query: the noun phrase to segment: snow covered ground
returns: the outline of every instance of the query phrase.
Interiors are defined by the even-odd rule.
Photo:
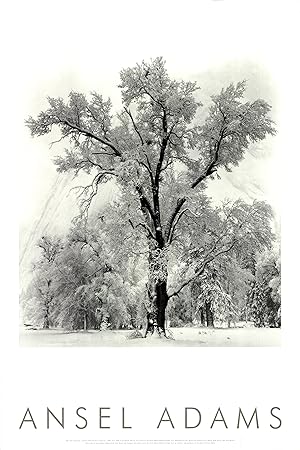
[[[36,330],[20,329],[20,345],[28,347],[99,347],[103,346],[108,347],[142,347],[151,346],[210,347],[269,347],[280,346],[281,340],[281,330],[274,328],[256,328],[252,327],[220,328],[211,329],[203,328],[186,328],[172,328],[170,330],[175,340],[163,339],[153,337],[145,339],[140,338],[136,339],[127,339],[133,332],[129,330],[117,330],[99,331],[91,330],[87,332],[80,331],[72,332],[68,332],[60,329],[42,330]]]

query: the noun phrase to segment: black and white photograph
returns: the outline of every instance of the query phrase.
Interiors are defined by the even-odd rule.
[[[42,141],[40,149],[56,168],[57,177],[49,170],[54,181],[46,198],[41,198],[41,210],[21,236],[21,311],[22,323],[21,344],[42,345],[251,345],[279,345],[281,317],[280,272],[280,217],[271,183],[270,167],[276,155],[276,94],[273,90],[271,74],[265,73],[258,64],[238,64],[214,71],[208,67],[207,73],[181,78],[169,75],[167,63],[162,56],[122,69],[116,79],[122,106],[118,110],[108,95],[93,91],[88,94],[71,90],[65,98],[46,96],[47,106],[35,116],[28,116],[25,123],[31,136]],[[52,92],[60,90],[52,86],[44,86]]]
[[[298,445],[291,432],[297,419],[296,352],[298,306],[297,277],[297,126],[295,110],[297,83],[291,60],[295,57],[297,3],[224,0],[140,2],[132,0],[74,2],[64,1],[44,5],[34,0],[15,4],[17,17],[13,23],[13,6],[6,8],[15,34],[6,48],[8,79],[3,82],[9,127],[4,129],[5,176],[3,192],[4,243],[3,302],[9,306],[3,312],[4,370],[0,449],[69,449],[132,447],[162,448],[176,446],[190,448],[296,450]]]

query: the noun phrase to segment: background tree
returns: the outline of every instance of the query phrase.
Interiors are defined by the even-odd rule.
[[[236,321],[238,319],[239,315],[237,308],[234,303],[231,296],[226,292],[217,278],[217,274],[214,272],[204,274],[201,278],[201,282],[193,285],[193,291],[194,303],[196,307],[196,314],[200,314],[201,322],[206,321],[207,327],[214,327],[215,321],[224,322]]]
[[[110,251],[110,239],[106,240],[105,228],[111,228],[109,223],[105,223],[105,227],[101,227],[102,220],[96,217],[88,224],[77,221],[68,234],[63,240],[53,236],[41,239],[39,243],[44,249],[41,259],[35,262],[35,275],[29,285],[27,292],[23,297],[25,306],[25,316],[34,326],[42,326],[45,320],[45,327],[52,325],[74,330],[102,329],[140,328],[146,315],[140,303],[143,296],[144,283],[137,279],[137,263],[132,257],[128,264],[123,257],[125,251],[126,243],[121,247],[121,255],[116,246]],[[58,252],[53,251],[55,243],[59,243]]]
[[[103,330],[109,326],[118,327],[130,321],[126,313],[126,289],[121,289],[120,285],[124,284],[122,278],[111,263],[103,237],[99,234],[94,222],[92,227],[78,222],[71,230],[68,236],[64,251],[61,254],[58,262],[59,271],[56,283],[57,309],[56,307],[57,320],[60,325],[66,328],[86,330],[90,328],[99,328]]]
[[[55,306],[55,280],[56,264],[63,247],[61,239],[53,236],[43,236],[38,242],[38,247],[42,250],[39,258],[32,266],[33,278],[31,284],[29,285],[23,301],[25,320],[47,329],[52,325]]]
[[[192,214],[202,205],[201,215],[205,216],[210,211],[205,208],[204,190],[209,177],[218,175],[221,168],[228,170],[239,164],[250,144],[262,140],[269,134],[275,133],[269,114],[271,107],[263,100],[259,99],[253,102],[243,102],[246,85],[244,81],[228,87],[212,97],[212,103],[205,118],[201,116],[201,103],[197,100],[198,88],[197,83],[173,80],[168,76],[163,58],[156,58],[149,63],[143,62],[132,68],[122,70],[120,74],[123,109],[113,117],[110,99],[105,101],[101,95],[93,92],[88,100],[85,95],[74,92],[70,93],[68,103],[60,99],[48,98],[50,107],[38,115],[37,119],[30,117],[27,122],[33,136],[40,136],[51,132],[54,125],[60,130],[60,140],[67,140],[71,146],[63,155],[59,155],[55,162],[59,171],[74,171],[76,175],[82,170],[91,174],[91,183],[81,189],[80,207],[83,215],[87,214],[93,197],[97,194],[100,184],[114,179],[124,204],[128,205],[128,221],[137,232],[143,231],[148,263],[148,300],[147,304],[148,320],[147,335],[157,329],[158,335],[165,335],[165,311],[169,298],[177,294],[197,276],[217,257],[228,249],[221,249],[216,242],[206,246],[206,254],[202,254],[189,277],[172,290],[168,282],[170,255],[176,246],[176,238],[189,210]]]
[[[182,240],[186,264],[182,264],[181,276],[186,277],[186,271],[194,277],[191,288],[191,294],[202,325],[213,326],[214,316],[219,320],[231,322],[230,321],[238,318],[238,312],[243,306],[243,300],[248,289],[248,283],[252,276],[248,263],[247,255],[253,253],[260,252],[271,247],[274,238],[270,224],[272,212],[267,203],[255,201],[250,205],[241,200],[233,202],[226,199],[220,207],[212,209],[210,214],[203,215],[199,212],[192,215],[188,214],[185,224],[187,230],[193,238],[190,242],[187,238]],[[203,260],[211,252],[219,257],[213,257],[204,274],[198,275],[197,267],[203,265]],[[224,309],[221,315],[221,303],[223,297]]]
[[[247,302],[246,306],[249,319],[254,321],[256,327],[261,327],[267,326],[276,327],[281,327],[281,311],[280,306],[281,302],[280,289],[280,257],[277,251],[273,249],[257,255],[255,278],[251,285],[247,295]]]

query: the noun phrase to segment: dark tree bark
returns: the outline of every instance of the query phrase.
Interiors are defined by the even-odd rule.
[[[152,290],[148,289],[148,300],[147,325],[145,337],[156,335],[159,337],[166,337],[165,320],[166,322],[166,308],[168,303],[167,286],[167,281],[157,281],[154,285]]]
[[[167,288],[167,284],[166,281],[161,281],[163,282],[158,282],[156,286],[157,298],[157,320],[158,330],[159,334],[165,335],[165,315],[166,309],[168,302]]]
[[[45,315],[44,320],[43,328],[45,329],[49,329],[50,325],[50,323],[48,311],[47,311]]]
[[[157,330],[157,318],[154,312],[148,312],[147,315],[147,326],[146,330],[145,337],[146,338],[153,335],[155,331],[156,328]]]
[[[211,310],[211,302],[206,302],[205,307],[206,313],[206,317],[207,327],[214,327],[214,323],[213,314]]]
[[[49,291],[51,283],[51,280],[47,280],[47,290],[45,296],[45,310],[43,328],[45,329],[49,329],[50,327],[50,306],[53,299],[53,296],[50,295]]]
[[[149,265],[149,281],[147,287],[147,297],[145,305],[147,310],[147,325],[145,337],[148,337],[154,334],[160,337],[166,337],[165,323],[166,315],[166,308],[168,303],[167,284],[168,273],[167,268],[167,261],[164,254],[164,241],[162,237],[160,227],[156,232],[156,246],[150,238],[149,243],[149,255],[148,259]]]
[[[204,307],[201,307],[200,310],[200,315],[201,325],[205,327],[206,323],[206,319],[205,314]]]
[[[84,331],[87,331],[87,313],[88,312],[84,311],[83,322],[83,327]]]

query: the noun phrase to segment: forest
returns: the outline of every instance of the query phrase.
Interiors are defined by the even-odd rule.
[[[122,99],[122,111],[115,112],[111,101],[94,92],[89,95],[71,91],[67,100],[47,97],[49,106],[35,118],[30,117],[25,121],[33,137],[54,134],[57,153],[54,162],[59,173],[71,173],[78,178],[82,172],[89,181],[85,185],[76,187],[79,212],[64,235],[47,234],[35,237],[39,254],[32,262],[32,276],[29,284],[22,290],[21,303],[25,325],[33,328],[74,330],[131,330],[130,337],[152,337],[172,339],[172,329],[179,327],[196,327],[203,328],[243,326],[276,328],[281,326],[280,271],[280,241],[271,206],[265,201],[227,198],[217,203],[207,193],[208,184],[220,179],[225,172],[233,173],[254,146],[268,136],[276,136],[275,124],[270,116],[271,106],[263,100],[246,101],[247,84],[245,80],[228,86],[212,96],[209,105],[201,103],[201,91],[196,82],[170,79],[162,57],[121,70],[119,87]],[[115,195],[98,210],[92,209],[94,198],[101,195],[103,184],[110,184]]]

